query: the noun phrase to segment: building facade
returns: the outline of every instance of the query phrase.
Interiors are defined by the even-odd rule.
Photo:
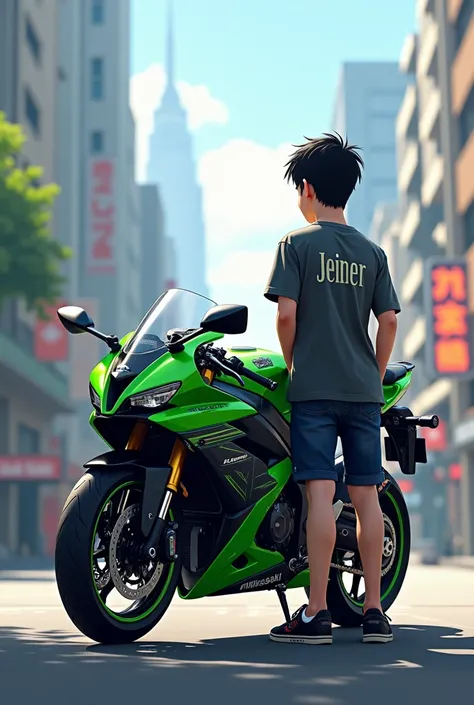
[[[432,513],[448,502],[452,514],[460,513],[462,520],[459,530],[463,552],[474,553],[474,430],[472,420],[474,406],[473,357],[461,374],[443,374],[433,366],[433,340],[432,297],[427,288],[426,262],[434,256],[467,263],[469,284],[468,317],[472,329],[474,265],[474,189],[472,176],[474,167],[474,3],[470,0],[419,0],[417,4],[419,33],[407,38],[400,60],[401,71],[411,76],[397,120],[397,138],[399,158],[398,184],[400,195],[400,243],[406,258],[401,286],[401,297],[404,310],[403,350],[405,358],[413,360],[417,367],[409,401],[415,414],[438,413],[444,423],[427,471],[439,482],[445,482],[445,493],[425,498],[427,502],[441,498],[431,507]],[[448,319],[452,335],[456,334],[456,320]],[[453,351],[448,361],[453,366]]]
[[[175,62],[172,23],[170,14],[167,41],[167,58],[166,63],[167,83],[161,104],[155,113],[153,133],[150,140],[149,160],[147,172],[147,182],[158,184],[167,223],[167,231],[173,242],[176,256],[176,280],[179,287],[192,290],[207,296],[205,237],[205,232],[202,205],[202,189],[197,181],[192,139],[187,126],[187,117],[178,94],[175,81]]]
[[[53,234],[73,250],[73,258],[63,265],[67,282],[62,301],[84,306],[101,329],[121,336],[134,329],[143,315],[140,201],[140,192],[134,177],[135,126],[129,104],[129,43],[130,21],[129,1],[91,0],[51,0],[39,3],[35,0],[7,0],[0,4],[0,107],[10,120],[21,123],[28,134],[20,165],[36,164],[44,168],[43,180],[57,182],[62,189],[54,207]],[[54,311],[48,325],[39,324],[18,301],[11,301],[0,312],[0,551],[44,556],[53,552],[57,517],[64,498],[88,457],[104,450],[104,445],[89,428],[90,403],[88,388],[88,373],[108,349],[90,336],[68,336],[58,324]]]
[[[365,166],[362,182],[357,187],[347,207],[346,214],[349,222],[364,233],[369,233],[375,208],[378,203],[388,203],[397,201],[397,177],[395,123],[407,82],[406,77],[400,73],[396,62],[353,62],[343,64],[339,78],[333,116],[333,129],[361,148]]]
[[[59,55],[61,80],[58,107],[59,117],[58,140],[62,147],[58,156],[58,174],[62,191],[57,203],[57,218],[61,239],[74,250],[74,258],[65,266],[68,283],[65,299],[87,309],[98,328],[121,337],[135,328],[143,315],[141,268],[142,264],[141,241],[140,191],[134,177],[135,151],[135,126],[129,103],[130,1],[113,2],[106,0],[65,0],[61,3],[60,20],[61,26]],[[76,413],[73,419],[60,418],[57,422],[67,440],[70,460],[68,482],[81,472],[82,462],[104,449],[104,444],[91,430],[88,422],[90,411],[88,380],[91,369],[108,350],[103,344],[89,336],[70,337],[69,376],[71,397]]]
[[[67,379],[64,373],[44,351],[44,347],[55,347],[63,359],[67,356],[64,336],[56,329],[51,331],[40,325],[18,300],[6,302],[0,314],[0,552],[40,555],[52,552],[55,530],[49,518],[54,518],[58,503],[58,491],[63,465],[61,446],[55,434],[53,422],[57,415],[70,411]],[[57,126],[56,105],[58,82],[57,50],[58,36],[58,3],[54,0],[41,4],[32,0],[6,0],[0,4],[0,108],[10,121],[22,124],[27,136],[19,166],[38,165],[43,167],[42,183],[56,181],[56,136]]]

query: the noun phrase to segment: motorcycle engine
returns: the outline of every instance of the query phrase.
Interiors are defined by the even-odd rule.
[[[288,503],[280,499],[268,513],[262,525],[259,538],[264,548],[271,550],[283,551],[288,545],[291,539],[294,528],[294,510]]]

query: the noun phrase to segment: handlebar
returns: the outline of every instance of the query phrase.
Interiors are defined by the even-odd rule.
[[[278,387],[278,383],[264,376],[250,370],[246,368],[242,360],[241,360],[235,356],[226,360],[227,364],[238,374],[249,379],[271,391],[275,391]]]
[[[413,424],[420,427],[424,427],[434,429],[439,426],[439,417],[436,415],[430,415],[432,416],[403,417],[403,421],[409,424]]]
[[[209,348],[205,353],[205,358],[225,374],[235,377],[240,384],[244,387],[242,376],[262,386],[271,391],[275,391],[278,387],[278,383],[264,376],[250,370],[246,368],[242,360],[236,357],[225,358],[225,350],[216,350],[215,348],[211,351]]]
[[[278,383],[272,380],[250,370],[244,367],[240,371],[240,375],[247,378],[268,389],[271,391],[275,391],[278,387]]]

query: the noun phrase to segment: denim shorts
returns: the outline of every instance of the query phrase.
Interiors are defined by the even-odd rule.
[[[348,402],[325,400],[293,402],[291,420],[291,437],[293,472],[296,482],[303,483],[312,480],[340,480],[335,465],[335,455],[338,436],[340,437],[344,456],[345,475],[344,480],[347,485],[358,486],[378,485],[385,479],[382,465],[380,427],[381,423],[381,404],[370,402]]]

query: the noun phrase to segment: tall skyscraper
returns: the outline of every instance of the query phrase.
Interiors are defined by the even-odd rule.
[[[179,287],[189,289],[207,295],[205,255],[205,232],[202,207],[202,189],[197,181],[192,139],[188,129],[186,112],[181,103],[176,87],[174,41],[171,10],[169,8],[166,59],[167,83],[161,104],[155,113],[153,133],[150,140],[149,160],[147,174],[147,181],[158,185],[163,204],[168,233],[174,243],[177,261],[176,283]]]
[[[334,110],[332,127],[354,144],[362,148],[362,153],[365,163],[365,171],[362,181],[351,198],[347,208],[347,215],[350,223],[368,235],[375,208],[379,202],[395,202],[397,198],[397,173],[395,127],[396,117],[402,101],[408,77],[400,73],[397,62],[350,62],[343,65],[340,74]]]

